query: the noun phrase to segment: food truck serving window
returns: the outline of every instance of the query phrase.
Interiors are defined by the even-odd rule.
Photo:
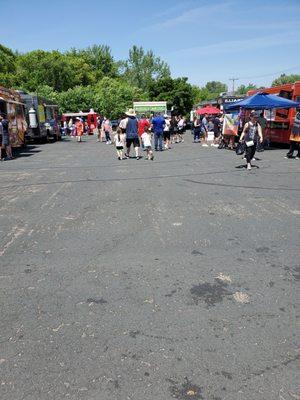
[[[46,118],[47,120],[55,118],[54,117],[53,108],[51,107],[47,107],[46,105],[45,110]]]

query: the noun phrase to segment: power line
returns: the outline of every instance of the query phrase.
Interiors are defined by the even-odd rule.
[[[260,75],[246,77],[242,77],[239,79],[251,79],[267,77],[276,75],[280,74],[296,69],[300,69],[300,65],[296,66],[283,70],[277,72],[271,73]]]

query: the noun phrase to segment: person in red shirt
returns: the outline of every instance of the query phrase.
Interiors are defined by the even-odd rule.
[[[147,131],[150,127],[150,123],[148,119],[144,116],[146,115],[142,115],[140,120],[138,122],[138,133],[141,143],[141,144],[143,148],[143,144],[141,138],[142,134]]]

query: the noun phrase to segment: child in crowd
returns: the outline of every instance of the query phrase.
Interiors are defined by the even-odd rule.
[[[123,158],[123,151],[125,146],[125,142],[126,136],[122,131],[123,130],[119,127],[118,127],[115,135],[114,136],[114,140],[117,152],[118,158],[118,160],[122,160]]]
[[[152,145],[151,138],[152,140],[151,133],[146,126],[144,132],[141,137],[143,144],[144,148],[146,149],[147,153],[148,160],[154,160],[154,157],[152,147]]]

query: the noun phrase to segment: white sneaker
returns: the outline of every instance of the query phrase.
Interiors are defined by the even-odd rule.
[[[251,164],[248,164],[247,166],[247,170],[251,170]]]
[[[256,161],[255,157],[254,159],[253,157],[251,161]]]
[[[208,144],[204,143],[203,145],[202,143],[202,147],[208,147]]]

